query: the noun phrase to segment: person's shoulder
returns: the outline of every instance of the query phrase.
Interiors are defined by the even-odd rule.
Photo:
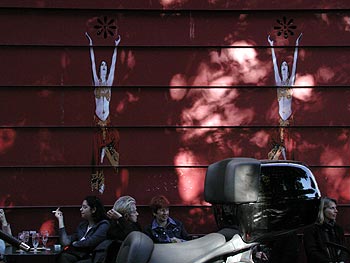
[[[308,226],[304,228],[303,232],[304,234],[308,234],[313,232],[321,227],[321,225],[316,223],[313,224]]]
[[[84,220],[84,221],[79,222],[78,227],[79,228],[83,228],[88,226],[88,221]]]
[[[183,222],[175,218],[173,218],[169,217],[170,222],[175,223],[177,225],[183,225]]]
[[[106,219],[104,219],[100,221],[97,223],[97,226],[104,225],[108,225],[109,226],[110,225],[110,221]]]

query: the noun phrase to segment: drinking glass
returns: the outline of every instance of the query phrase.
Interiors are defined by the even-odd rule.
[[[30,236],[29,231],[24,231],[22,232],[23,234],[23,243],[24,241],[27,245],[28,244],[29,238]]]
[[[34,253],[38,252],[37,251],[37,248],[39,244],[39,242],[40,234],[35,232],[36,233],[32,233],[32,242],[34,249]]]
[[[48,240],[49,234],[49,232],[47,230],[43,230],[41,233],[41,235],[42,243],[46,251],[46,245]]]
[[[25,243],[24,236],[24,232],[19,232],[18,235],[18,240],[20,240],[20,241]],[[20,251],[20,253],[23,253],[24,252],[21,248]]]

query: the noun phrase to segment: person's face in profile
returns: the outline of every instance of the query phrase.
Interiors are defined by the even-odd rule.
[[[88,204],[86,200],[84,200],[80,209],[81,215],[82,218],[88,220],[89,220],[93,218],[92,214],[94,213],[96,209],[91,209],[91,208]]]
[[[138,215],[137,209],[135,204],[133,204],[132,206],[131,204],[131,209],[129,214],[127,216],[127,220],[131,222],[135,223],[137,222],[137,218],[139,214]]]
[[[324,211],[324,215],[326,222],[333,221],[337,220],[336,219],[336,218],[338,211],[337,212],[336,204],[333,202],[331,202],[325,206]]]
[[[157,221],[160,223],[167,222],[167,221],[169,217],[169,208],[161,208],[157,210],[157,213],[154,213],[154,217],[155,216]]]

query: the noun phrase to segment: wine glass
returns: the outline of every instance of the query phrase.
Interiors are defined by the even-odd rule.
[[[37,253],[37,248],[39,244],[39,242],[40,234],[35,232],[36,233],[32,233],[32,242],[34,249],[34,253]]]
[[[41,237],[43,245],[46,251],[46,245],[48,240],[49,234],[50,233],[46,230],[43,230],[41,233]]]
[[[24,231],[22,232],[23,236],[23,239],[22,239],[24,243],[28,244],[29,239],[30,235],[29,231]]]
[[[18,235],[18,240],[20,240],[20,241],[25,243],[24,238],[24,232],[19,232]],[[20,253],[23,253],[24,252],[21,248],[20,251]]]

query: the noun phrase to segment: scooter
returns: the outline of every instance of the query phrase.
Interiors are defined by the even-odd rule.
[[[304,164],[292,161],[282,161],[260,160],[249,158],[228,158],[212,164],[208,166],[205,179],[204,196],[206,201],[212,204],[217,224],[220,230],[216,233],[211,233],[197,239],[181,243],[155,244],[147,235],[136,231],[129,234],[122,244],[115,263],[244,263],[254,263],[255,254],[259,245],[267,241],[312,224],[316,221],[321,195],[314,176],[309,168]]]

